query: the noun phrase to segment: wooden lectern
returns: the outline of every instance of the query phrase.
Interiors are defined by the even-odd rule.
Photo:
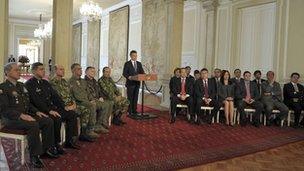
[[[142,100],[141,109],[141,114],[140,116],[132,117],[132,119],[140,120],[144,119],[148,119],[157,118],[157,115],[146,113],[142,112],[144,111],[144,87],[145,81],[156,81],[157,79],[157,74],[137,74],[139,75],[131,76],[131,80],[139,81],[141,82],[142,90],[142,94],[141,92],[142,98],[141,96]]]

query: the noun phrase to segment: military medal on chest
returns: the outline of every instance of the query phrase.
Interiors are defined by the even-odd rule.
[[[13,91],[12,94],[14,96],[16,104],[19,104],[18,93],[15,91]]]

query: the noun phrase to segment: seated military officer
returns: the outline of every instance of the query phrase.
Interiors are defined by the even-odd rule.
[[[126,113],[128,109],[129,103],[130,102],[126,99],[128,98],[123,97],[111,77],[111,69],[108,67],[104,67],[102,71],[103,73],[103,75],[98,81],[100,88],[103,94],[107,97],[104,98],[108,100],[114,101],[114,107],[113,111],[114,115],[113,120],[113,124],[118,125],[122,125],[126,123],[124,122],[123,122],[121,118],[122,114]]]
[[[30,103],[28,92],[22,83],[17,81],[20,77],[20,72],[17,63],[9,63],[4,66],[4,72],[7,78],[5,82],[0,85],[0,92],[1,114],[4,121],[5,126],[11,129],[25,130],[27,134],[28,143],[29,147],[30,157],[31,164],[35,167],[42,168],[43,164],[39,156],[44,153],[46,157],[47,156],[51,158],[57,158],[59,157],[55,148],[54,147],[54,133],[53,120],[49,118],[46,114],[41,112]],[[42,143],[39,135],[41,130]]]
[[[103,128],[108,129],[109,127],[109,119],[111,115],[113,110],[113,106],[114,102],[110,100],[106,100],[102,97],[105,95],[103,95],[99,86],[97,82],[94,77],[96,76],[96,69],[93,67],[87,67],[86,72],[85,70],[86,76],[85,74],[85,79],[87,83],[88,88],[88,92],[89,100],[95,103],[98,112],[96,126],[97,126],[103,129]]]
[[[73,111],[77,113],[80,117],[81,126],[81,130],[79,138],[79,140],[84,141],[93,142],[96,137],[96,134],[91,134],[88,130],[88,126],[89,118],[91,117],[95,117],[95,115],[92,116],[91,111],[87,108],[85,106],[78,104],[77,106],[75,99],[72,97],[69,85],[65,78],[63,78],[65,74],[64,66],[60,65],[56,65],[54,66],[55,76],[49,81],[52,86],[57,92],[64,102],[66,107],[68,111]]]
[[[71,94],[76,101],[76,104],[84,106],[89,109],[91,114],[89,118],[87,129],[88,133],[89,134],[95,137],[99,137],[100,136],[96,133],[100,133],[102,132],[107,134],[108,130],[102,127],[100,127],[96,126],[96,110],[97,112],[96,104],[94,101],[90,101],[88,96],[89,92],[88,90],[87,83],[84,79],[81,78],[82,73],[82,69],[80,65],[81,64],[75,63],[71,65],[72,75],[68,82],[70,86],[70,88]]]
[[[42,63],[38,62],[32,64],[32,71],[34,76],[25,83],[26,87],[29,92],[31,103],[42,112],[46,113],[49,117],[53,119],[54,123],[54,127],[55,145],[60,155],[65,153],[63,149],[60,144],[61,140],[61,134],[60,134],[62,122],[66,122],[66,138],[65,143],[66,147],[77,149],[81,148],[76,144],[78,135],[77,122],[77,115],[73,112],[68,110],[64,104],[64,103],[60,97],[47,80],[43,79],[45,75],[45,70]]]

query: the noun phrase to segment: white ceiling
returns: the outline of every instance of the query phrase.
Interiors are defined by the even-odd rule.
[[[35,20],[39,21],[39,15],[42,14],[43,16],[43,20],[45,21],[49,20],[52,16],[52,8],[53,0],[9,0],[9,15],[11,18],[24,19],[31,20]],[[97,3],[104,9],[105,9],[116,4],[121,2],[125,0],[95,0],[93,1]],[[82,3],[88,1],[86,0],[74,0],[73,4],[74,8],[74,12],[73,13],[74,19],[77,19],[79,15],[79,9]]]

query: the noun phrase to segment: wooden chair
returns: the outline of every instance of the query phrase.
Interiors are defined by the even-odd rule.
[[[189,121],[191,118],[190,114],[188,110],[189,110],[188,106],[185,104],[180,103],[175,106],[178,108],[186,108],[187,110],[187,120]],[[176,114],[175,113],[175,115],[176,115]]]
[[[23,165],[25,162],[25,151],[27,147],[27,137],[26,132],[21,130],[17,130],[9,129],[4,126],[2,126],[1,121],[0,119],[0,140],[1,142],[1,138],[10,138],[15,140],[15,151],[17,152],[19,151],[18,144],[18,140],[20,141],[21,149],[20,148],[21,154],[21,164]]]

